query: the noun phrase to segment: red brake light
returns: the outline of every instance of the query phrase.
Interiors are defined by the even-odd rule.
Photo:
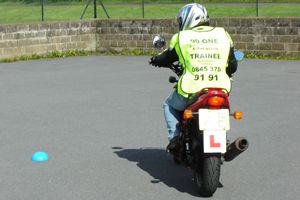
[[[224,105],[225,101],[226,100],[222,97],[216,96],[212,97],[211,96],[208,100],[208,105],[211,106],[218,107]]]

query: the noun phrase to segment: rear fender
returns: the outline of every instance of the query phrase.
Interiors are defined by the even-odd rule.
[[[229,93],[228,93],[221,89],[215,88],[210,88],[201,91],[197,94],[196,95],[197,99],[193,99],[193,102],[185,109],[189,109],[193,111],[193,112],[197,112],[200,108],[208,108],[208,99],[211,97],[216,96],[223,97],[225,100],[224,105],[221,107],[230,109],[229,98]]]

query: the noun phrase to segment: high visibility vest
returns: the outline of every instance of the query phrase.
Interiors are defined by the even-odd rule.
[[[187,97],[198,92],[205,88],[221,88],[230,92],[231,88],[231,82],[229,77],[226,73],[226,69],[228,65],[228,60],[231,44],[232,46],[232,40],[226,31],[222,28],[218,27],[201,26],[190,30],[182,31],[175,35],[171,40],[170,47],[174,47],[179,57],[179,60],[183,66],[184,71],[179,80],[177,89],[179,94],[185,97]]]

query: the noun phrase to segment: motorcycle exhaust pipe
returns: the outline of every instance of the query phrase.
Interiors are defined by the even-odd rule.
[[[242,137],[239,137],[233,142],[229,145],[227,147],[227,152],[223,155],[224,161],[228,161],[227,162],[231,161],[247,149],[249,145],[248,140]]]

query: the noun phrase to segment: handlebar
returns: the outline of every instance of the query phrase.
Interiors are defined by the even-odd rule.
[[[181,76],[183,72],[182,71],[180,66],[177,62],[176,64],[172,64],[170,67],[170,68],[179,78]]]

